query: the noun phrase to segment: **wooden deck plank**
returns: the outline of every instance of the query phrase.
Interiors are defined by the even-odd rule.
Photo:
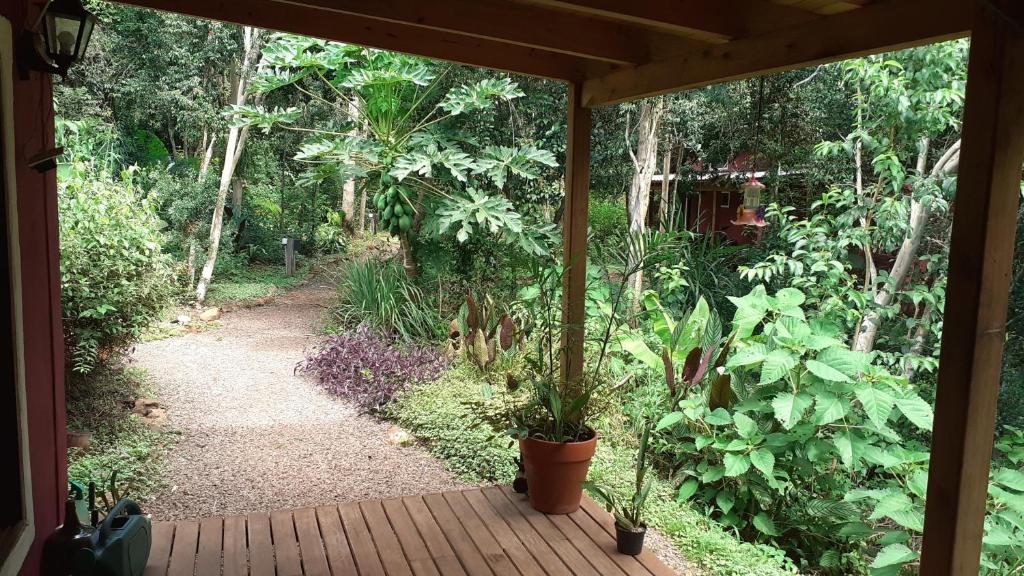
[[[676,576],[647,549],[637,558],[616,553],[613,520],[592,500],[585,498],[579,511],[569,515],[546,515],[532,509],[526,498],[504,487],[487,487],[453,492],[333,505],[316,508],[187,521],[153,523],[153,547],[143,576]]]
[[[325,550],[330,569],[335,576],[356,574],[356,565],[348,541],[341,523],[337,506],[325,506],[315,509]]]
[[[275,562],[269,514],[264,513],[248,514],[246,519],[250,562],[249,567],[251,576],[275,576]]]
[[[201,519],[199,527],[199,533],[198,550],[195,563],[195,576],[221,576],[221,562],[223,527],[223,520],[217,517]]]
[[[546,516],[567,539],[595,569],[597,574],[608,576],[614,575],[619,576],[626,574],[606,554],[603,550],[588,537],[571,519],[564,515],[551,515]]]
[[[173,542],[175,527],[174,522],[157,522],[153,524],[152,539],[152,543],[148,560],[144,572],[144,576],[166,576]]]
[[[435,564],[433,559],[415,525],[401,500],[391,499],[382,502],[383,509],[397,537],[412,570],[417,576],[442,576]]]
[[[633,556],[619,554],[616,549],[615,538],[611,536],[603,529],[583,510],[580,509],[568,515],[593,542],[626,573],[630,576],[650,576],[650,572]]]
[[[223,547],[223,576],[248,576],[248,551],[245,518],[240,516],[232,516],[224,519]]]
[[[455,552],[429,510],[420,497],[406,497],[401,500],[409,516],[422,538],[437,567],[444,576],[466,576],[466,573]]]
[[[302,570],[299,557],[299,553],[292,513],[288,511],[275,511],[270,514],[271,522],[271,530],[276,561],[277,576],[302,576]]]
[[[449,492],[442,495],[454,516],[452,521],[462,525],[493,571],[499,576],[509,575],[518,576],[520,573],[484,524],[476,515],[469,504],[460,492]]]
[[[360,576],[385,576],[385,572],[367,526],[357,503],[347,503],[339,506],[339,513],[355,559]]]
[[[615,536],[615,523],[613,517],[599,505],[589,497],[584,496],[581,507],[593,520],[611,536]],[[649,571],[656,576],[676,576],[674,571],[669,568],[655,555],[645,546],[641,553],[635,557]]]
[[[483,554],[472,540],[465,528],[456,518],[454,513],[441,494],[430,494],[422,497],[423,502],[452,547],[460,561],[469,574],[490,576],[494,574]],[[498,573],[501,574],[516,574],[515,570]],[[511,563],[507,566],[511,569]]]
[[[535,558],[519,538],[516,533],[493,508],[486,497],[478,489],[461,493],[476,514],[492,533],[505,552],[512,560],[524,576],[544,576],[545,571],[538,563],[541,557]],[[566,572],[559,559],[545,546],[550,556],[546,559],[553,561],[553,566],[544,565],[551,570],[550,576],[560,576]],[[561,567],[561,572],[554,571]]]
[[[498,489],[492,488],[474,493],[487,501],[501,519],[509,526],[510,530],[550,576],[574,576],[570,569],[549,543],[542,537],[508,499]]]
[[[177,523],[175,530],[175,535],[169,562],[168,576],[193,576],[198,546],[198,539],[199,523],[195,521],[184,521]]]
[[[360,502],[360,509],[372,535],[373,540],[388,576],[413,576],[413,572],[395,533],[379,501]]]
[[[525,496],[515,493],[511,488],[503,487],[501,488],[490,488],[485,491],[493,490],[502,494],[546,541],[556,552],[563,561],[576,575],[580,576],[593,573],[595,569],[592,565],[554,524],[546,515],[533,509]]]
[[[315,511],[314,509],[308,508],[294,511],[293,516],[299,545],[302,568],[302,573],[306,576],[331,576]]]

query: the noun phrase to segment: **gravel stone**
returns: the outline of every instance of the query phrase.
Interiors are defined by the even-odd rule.
[[[303,357],[303,351],[316,342],[320,320],[335,293],[333,287],[315,280],[280,297],[268,305],[224,314],[220,328],[138,345],[132,357],[136,365],[147,370],[162,408],[166,408],[170,429],[181,437],[167,457],[166,487],[147,501],[146,510],[159,520],[179,520],[316,506],[337,502],[387,498],[466,487],[420,446],[395,446],[387,441],[388,423],[361,413],[345,400],[326,394],[306,377],[294,374],[294,367]]]

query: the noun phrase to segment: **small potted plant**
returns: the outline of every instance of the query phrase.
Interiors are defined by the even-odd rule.
[[[647,527],[643,519],[643,510],[647,500],[651,486],[647,477],[647,453],[648,441],[651,428],[648,423],[642,431],[637,459],[634,492],[629,500],[620,500],[612,490],[592,482],[586,482],[585,486],[605,507],[615,518],[617,549],[620,553],[634,556],[639,554],[642,550]]]

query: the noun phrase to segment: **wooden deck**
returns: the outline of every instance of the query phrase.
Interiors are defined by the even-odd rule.
[[[390,500],[357,502],[307,509],[192,521],[156,522],[153,529],[153,545],[145,576],[333,576],[421,576],[425,575],[504,576],[675,576],[673,572],[648,551],[634,558],[616,553],[612,518],[587,497],[581,510],[567,516],[548,516],[532,510],[525,498],[507,488],[491,487]]]

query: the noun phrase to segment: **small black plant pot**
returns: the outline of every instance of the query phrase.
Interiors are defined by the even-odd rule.
[[[618,552],[627,555],[635,556],[641,553],[647,528],[643,525],[639,531],[635,531],[627,530],[616,523],[617,548]]]

